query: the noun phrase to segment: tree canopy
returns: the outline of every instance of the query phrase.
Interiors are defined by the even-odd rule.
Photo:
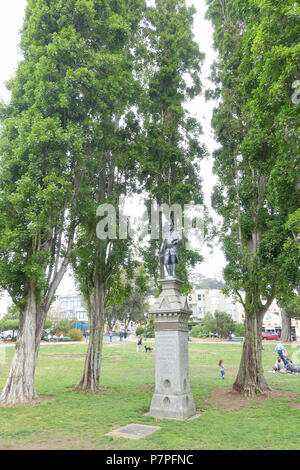
[[[299,107],[291,101],[291,89],[298,68],[294,59],[299,51],[297,16],[298,6],[291,0],[271,3],[266,0],[208,0],[207,17],[212,21],[214,28],[214,45],[218,52],[218,59],[213,68],[212,78],[216,89],[207,94],[219,100],[212,122],[220,148],[214,152],[214,170],[219,179],[212,196],[213,206],[223,219],[223,225],[220,234],[228,264],[224,272],[228,292],[232,292],[243,304],[246,312],[245,333],[246,337],[240,369],[234,387],[250,395],[268,389],[261,368],[260,338],[263,315],[275,296],[289,297],[299,280],[299,254],[295,257],[294,246],[289,252],[286,245],[292,234],[287,222],[289,215],[296,210],[299,199],[297,188],[299,161],[299,140],[297,136],[299,121]],[[243,289],[245,293],[244,300],[238,292]]]

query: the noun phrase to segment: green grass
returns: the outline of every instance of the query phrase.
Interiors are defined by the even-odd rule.
[[[225,381],[221,381],[217,362],[222,357],[225,367],[238,367],[242,348],[241,344],[189,344],[189,351],[191,386],[197,410],[204,410],[201,416],[191,421],[157,420],[143,414],[149,410],[153,393],[149,388],[154,385],[155,357],[153,353],[136,353],[136,343],[105,343],[100,386],[108,390],[96,394],[73,392],[71,388],[81,376],[87,344],[41,346],[36,374],[36,390],[39,395],[55,396],[53,400],[30,407],[0,408],[0,449],[24,447],[28,448],[47,445],[51,448],[79,449],[84,448],[107,449],[146,449],[150,450],[211,449],[300,449],[300,411],[290,408],[288,402],[300,402],[300,398],[272,399],[251,403],[237,411],[227,411],[219,406],[210,406],[204,403],[215,387],[233,385],[234,377],[227,376]],[[265,345],[263,353],[263,362],[268,382],[273,388],[300,393],[300,376],[285,376],[267,373],[275,361],[274,345]],[[161,426],[160,430],[141,440],[134,440],[105,436],[109,431],[130,423],[136,423]],[[0,388],[4,386],[14,349],[6,347],[6,364],[0,364]]]

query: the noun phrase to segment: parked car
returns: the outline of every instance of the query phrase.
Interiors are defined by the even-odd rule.
[[[17,336],[17,331],[7,330],[6,331],[2,331],[1,334],[0,333],[2,339],[7,340],[14,340]]]
[[[269,340],[279,340],[279,335],[275,333],[265,332],[266,333],[262,333],[262,339]]]
[[[219,336],[216,332],[216,334],[210,332],[210,334],[209,332],[210,338],[219,338]]]
[[[13,331],[11,330],[5,330],[7,331],[2,331],[1,333],[1,337],[4,339],[11,339],[13,334]]]

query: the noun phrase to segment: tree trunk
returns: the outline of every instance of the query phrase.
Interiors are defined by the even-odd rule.
[[[260,394],[264,394],[271,391],[265,379],[262,364],[262,348],[261,333],[262,321],[265,311],[261,312],[246,312],[245,327],[245,337],[240,365],[236,380],[233,385],[234,390],[250,398]]]
[[[281,322],[282,328],[281,337],[281,341],[291,341],[291,319],[286,313],[284,309],[282,309],[280,310],[281,314]]]
[[[103,341],[103,337],[105,318],[105,288],[102,284],[95,286],[94,301],[92,306],[89,310],[91,326],[90,329],[90,334],[88,348],[83,373],[81,378],[77,384],[73,388],[74,391],[86,391],[95,392],[99,391],[100,375]]]
[[[0,403],[4,406],[12,406],[18,404],[24,404],[30,402],[37,397],[34,388],[34,379],[37,355],[36,354],[36,320],[38,311],[34,288],[32,284],[28,290],[27,303],[20,315],[20,326],[14,354],[8,378],[0,396]]]

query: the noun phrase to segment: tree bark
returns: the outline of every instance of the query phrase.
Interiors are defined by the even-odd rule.
[[[240,365],[236,380],[233,385],[233,390],[234,390],[250,398],[258,395],[267,393],[272,390],[267,383],[264,376],[262,362],[262,346],[261,333],[262,321],[265,310],[257,312],[246,312],[245,327],[245,337]]]
[[[73,388],[74,391],[84,391],[95,392],[99,391],[100,383],[100,375],[102,354],[104,325],[105,321],[105,287],[101,284],[96,284],[93,302],[89,304],[90,326],[90,334],[88,348],[83,373],[81,378],[77,384]]]
[[[284,309],[281,308],[280,312],[281,314],[281,325],[282,323],[281,341],[291,341],[291,319],[287,314]]]
[[[37,397],[34,388],[34,379],[36,363],[36,330],[38,306],[37,305],[34,286],[31,284],[28,290],[27,302],[20,314],[20,323],[16,346],[9,375],[5,385],[0,396],[0,403],[4,406],[12,406],[18,404],[22,404],[30,402]]]
[[[58,272],[51,283],[48,293],[43,303],[37,300],[36,291],[32,281],[28,281],[26,305],[20,313],[20,322],[19,329],[14,356],[12,362],[9,375],[5,385],[0,395],[0,405],[5,406],[11,406],[29,403],[37,397],[34,388],[34,379],[36,366],[42,333],[48,311],[50,307],[52,298],[67,268],[72,245],[73,237],[69,243],[67,253]]]

